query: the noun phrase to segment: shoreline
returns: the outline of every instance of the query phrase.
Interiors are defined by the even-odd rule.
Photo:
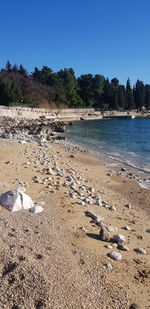
[[[12,213],[1,207],[1,243],[2,257],[0,265],[2,271],[11,263],[16,263],[17,268],[3,277],[1,307],[5,309],[16,304],[20,309],[37,308],[34,304],[42,299],[44,305],[40,308],[68,308],[72,309],[79,308],[92,308],[97,309],[101,302],[101,308],[128,309],[131,303],[136,303],[145,309],[149,309],[150,299],[148,299],[150,278],[149,272],[150,266],[150,259],[149,234],[145,231],[150,228],[149,224],[150,212],[149,204],[150,196],[149,191],[139,187],[135,180],[125,178],[112,172],[112,176],[109,175],[109,168],[105,166],[104,162],[74,145],[66,145],[56,142],[46,147],[31,143],[21,144],[17,141],[7,141],[3,146],[0,157],[1,162],[0,166],[1,172],[0,193],[18,187],[16,180],[22,181],[27,193],[35,200],[45,201],[44,212],[40,214],[31,214],[27,211]],[[104,217],[104,225],[118,228],[110,234],[123,234],[126,238],[129,251],[121,251],[113,247],[112,243],[99,240],[99,233],[100,227],[90,222],[90,218],[84,216],[87,210],[99,216]],[[110,210],[104,207],[93,204],[83,204],[77,203],[81,196],[70,197],[69,193],[81,186],[87,186],[95,191],[89,195],[100,195],[107,205],[114,207]],[[106,255],[113,250],[120,252],[124,258],[120,261],[114,261]],[[47,166],[56,167],[60,175],[48,175],[43,171]],[[144,255],[134,252],[135,247],[143,247],[148,252]],[[33,283],[33,276],[36,283],[34,295],[30,288]],[[113,266],[109,271],[103,267],[109,263]],[[130,232],[121,228],[127,225],[131,227]],[[37,174],[39,182],[35,183],[32,178]],[[67,179],[72,179],[74,184],[71,188]],[[15,287],[17,292],[11,299],[10,296]],[[23,272],[26,279],[19,279]],[[132,208],[128,209],[125,204],[131,204]],[[113,249],[106,248],[105,245],[111,245]],[[26,299],[22,292],[26,288]],[[23,261],[18,263],[18,258],[22,259],[24,257]],[[8,299],[4,293],[7,288]],[[10,283],[14,275],[14,284]],[[43,180],[50,177],[48,182]],[[17,285],[23,288],[18,290]]]
[[[98,159],[103,162],[103,164],[107,167],[105,168],[109,168],[110,172],[116,173],[116,175],[119,175],[123,177],[128,177],[128,178],[136,180],[139,185],[140,186],[148,190],[150,190],[150,171],[145,170],[141,167],[135,166],[124,161],[120,161],[122,160],[113,156],[112,156],[100,151],[101,152],[95,151],[97,150],[93,148],[89,149],[88,145],[81,142],[74,141],[68,138],[62,142],[62,144],[67,145],[79,147],[80,149],[84,151],[91,156]]]

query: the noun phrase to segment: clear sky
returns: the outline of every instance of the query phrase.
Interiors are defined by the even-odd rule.
[[[26,69],[31,73],[36,65],[39,69],[44,65],[49,66],[54,72],[64,68],[73,68],[75,72],[76,76],[89,73],[96,74],[101,74],[109,78],[117,77],[121,83],[125,84],[128,76],[133,84],[139,79],[150,84],[150,0],[1,0],[0,11],[0,68],[4,67],[8,59],[13,64],[23,64]]]

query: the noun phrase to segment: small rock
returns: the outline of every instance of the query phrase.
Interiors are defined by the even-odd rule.
[[[103,268],[109,270],[113,269],[112,268],[112,265],[109,263],[105,264],[104,264]]]
[[[145,231],[148,233],[150,233],[150,228]]]
[[[110,173],[107,173],[107,176],[112,176],[112,173],[108,172]]]
[[[110,235],[108,231],[105,227],[101,227],[99,236],[100,240],[105,241],[110,241]]]
[[[128,226],[124,226],[123,228],[122,226],[122,229],[127,230],[131,231],[130,230],[132,229]]]
[[[131,204],[125,204],[124,206],[130,209],[132,209],[132,208]]]
[[[104,247],[108,249],[112,249],[113,248],[112,245],[105,245]]]
[[[141,248],[135,248],[134,251],[141,254],[146,254],[147,253],[145,249]]]
[[[127,241],[126,240],[124,236],[125,235],[119,234],[115,235],[114,235],[111,240],[116,243],[119,244],[124,244],[122,243]]]
[[[122,171],[126,171],[126,168],[122,167],[121,170]]]
[[[109,206],[108,209],[112,211],[116,211],[116,207],[114,206]]]
[[[129,308],[130,309],[140,309],[139,305],[135,304],[131,304]]]
[[[115,260],[121,260],[122,258],[122,254],[115,251],[113,251],[107,254],[110,258],[111,258]]]

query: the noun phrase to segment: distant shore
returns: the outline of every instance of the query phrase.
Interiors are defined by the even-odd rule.
[[[17,107],[9,107],[0,105],[0,116],[3,117],[8,117],[20,119],[24,118],[25,119],[38,119],[41,117],[43,117],[52,121],[65,121],[86,120],[102,119],[109,118],[130,118],[132,119],[136,117],[150,117],[150,112],[148,111],[139,111],[141,112],[133,111],[107,111],[103,112],[93,108],[63,109],[57,109],[39,108]]]

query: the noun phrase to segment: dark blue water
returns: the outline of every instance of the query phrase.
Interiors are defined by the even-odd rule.
[[[144,170],[150,172],[150,118],[137,118],[135,119],[113,119],[101,120],[79,121],[73,122],[73,126],[68,127],[66,133],[66,137],[70,140],[83,145],[91,151],[95,152],[103,157],[113,158],[118,161]]]

